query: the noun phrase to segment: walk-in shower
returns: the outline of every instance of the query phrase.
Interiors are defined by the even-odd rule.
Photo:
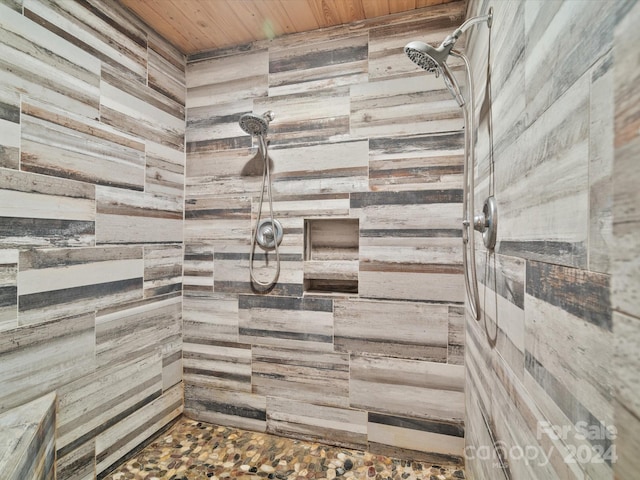
[[[459,105],[463,110],[465,126],[465,156],[463,172],[463,256],[465,285],[472,313],[479,320],[480,307],[475,258],[475,242],[474,229],[482,232],[485,246],[490,250],[495,247],[497,227],[497,206],[494,198],[490,197],[485,201],[483,212],[470,219],[474,211],[474,147],[475,121],[473,80],[468,59],[462,52],[453,49],[460,35],[472,26],[484,22],[491,28],[494,9],[490,9],[488,15],[474,17],[466,21],[439,45],[435,47],[420,41],[412,41],[403,48],[409,59],[425,70],[438,76],[442,74],[444,82]],[[460,87],[447,62],[450,55],[461,59],[465,63],[468,97],[468,102],[463,96]]]
[[[273,207],[272,186],[267,137],[269,124],[276,117],[272,111],[268,111],[261,115],[250,113],[242,115],[239,120],[239,124],[243,131],[258,139],[259,151],[263,161],[263,176],[256,222],[252,234],[249,264],[250,277],[254,285],[266,290],[276,284],[280,273],[280,261],[279,246],[283,237],[283,229],[281,223],[274,218]],[[275,250],[276,264],[275,272],[271,280],[267,282],[260,281],[254,273],[254,262],[256,243],[266,251]],[[269,205],[269,218],[262,218],[265,190]]]

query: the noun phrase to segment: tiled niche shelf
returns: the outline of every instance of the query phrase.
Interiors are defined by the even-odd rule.
[[[305,219],[304,225],[305,239],[304,284],[307,292],[358,294],[358,288],[359,219],[343,218],[345,219]]]

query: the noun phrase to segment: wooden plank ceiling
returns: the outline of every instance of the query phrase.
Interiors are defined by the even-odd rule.
[[[164,37],[186,54],[244,44],[254,41],[368,19],[449,2],[454,0],[119,0]]]

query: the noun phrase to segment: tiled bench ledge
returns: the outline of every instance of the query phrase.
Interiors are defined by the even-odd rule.
[[[56,397],[55,393],[51,393],[36,400],[0,414],[0,471],[4,480],[21,480],[28,479],[47,480],[55,478],[55,435]]]

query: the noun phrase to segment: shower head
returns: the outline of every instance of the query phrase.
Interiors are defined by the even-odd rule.
[[[261,115],[257,115],[252,113],[248,113],[241,116],[239,120],[239,124],[243,131],[252,136],[266,135],[270,121],[271,121],[276,117],[272,111],[268,111]]]
[[[428,72],[435,73],[438,77],[441,72],[446,85],[461,108],[466,103],[461,93],[459,86],[455,78],[446,62],[451,52],[457,38],[450,35],[440,46],[434,47],[423,42],[415,41],[408,43],[404,48],[405,52],[411,61]]]
[[[415,41],[408,43],[403,49],[411,61],[430,73],[435,73],[437,77],[441,72],[446,85],[458,103],[460,107],[465,106],[465,100],[461,93],[459,86],[446,62],[450,54],[463,58],[462,53],[452,50],[460,35],[472,26],[485,21],[490,29],[492,25],[493,7],[491,7],[487,15],[480,16],[471,18],[467,20],[442,42],[440,46],[434,47],[423,42]]]

